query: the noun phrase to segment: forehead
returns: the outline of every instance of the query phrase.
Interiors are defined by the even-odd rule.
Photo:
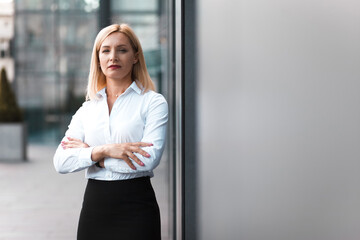
[[[113,32],[115,33],[112,33],[105,38],[101,45],[101,47],[106,46],[111,46],[126,45],[130,46],[130,42],[127,36],[123,33],[117,32]]]

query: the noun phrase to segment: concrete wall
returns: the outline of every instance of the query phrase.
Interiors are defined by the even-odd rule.
[[[197,50],[198,82],[197,93],[198,163],[199,183],[198,187],[199,207],[198,222],[200,239],[283,240],[355,240],[360,239],[360,2],[355,0],[223,0],[199,0],[197,7]]]

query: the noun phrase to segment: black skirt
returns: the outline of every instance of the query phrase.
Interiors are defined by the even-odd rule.
[[[111,239],[134,240],[161,240],[160,219],[160,214],[154,191],[151,184],[149,176],[127,180],[111,181],[104,181],[89,179],[86,187],[83,204],[80,216],[77,235],[77,240],[84,240],[99,239],[104,240]]]

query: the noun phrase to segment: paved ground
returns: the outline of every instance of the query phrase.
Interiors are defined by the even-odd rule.
[[[29,160],[26,162],[11,163],[7,162],[0,162],[0,240],[29,240],[76,239],[76,231],[78,218],[81,207],[84,190],[86,183],[84,176],[84,172],[62,175],[55,172],[52,162],[52,157],[56,148],[54,147],[35,145],[30,145],[28,149]],[[169,217],[168,182],[168,175],[166,174],[167,164],[165,158],[155,173],[156,177],[152,179],[161,210],[162,220],[163,239],[169,239],[168,221]]]

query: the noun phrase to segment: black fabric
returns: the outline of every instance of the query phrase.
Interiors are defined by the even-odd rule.
[[[143,177],[128,180],[112,181],[102,181],[90,179],[89,178],[85,192],[83,205],[80,216],[77,237],[78,240],[87,240],[98,239],[105,240],[110,239],[133,240],[161,240],[160,221],[160,214],[159,209],[153,189],[149,177]]]

